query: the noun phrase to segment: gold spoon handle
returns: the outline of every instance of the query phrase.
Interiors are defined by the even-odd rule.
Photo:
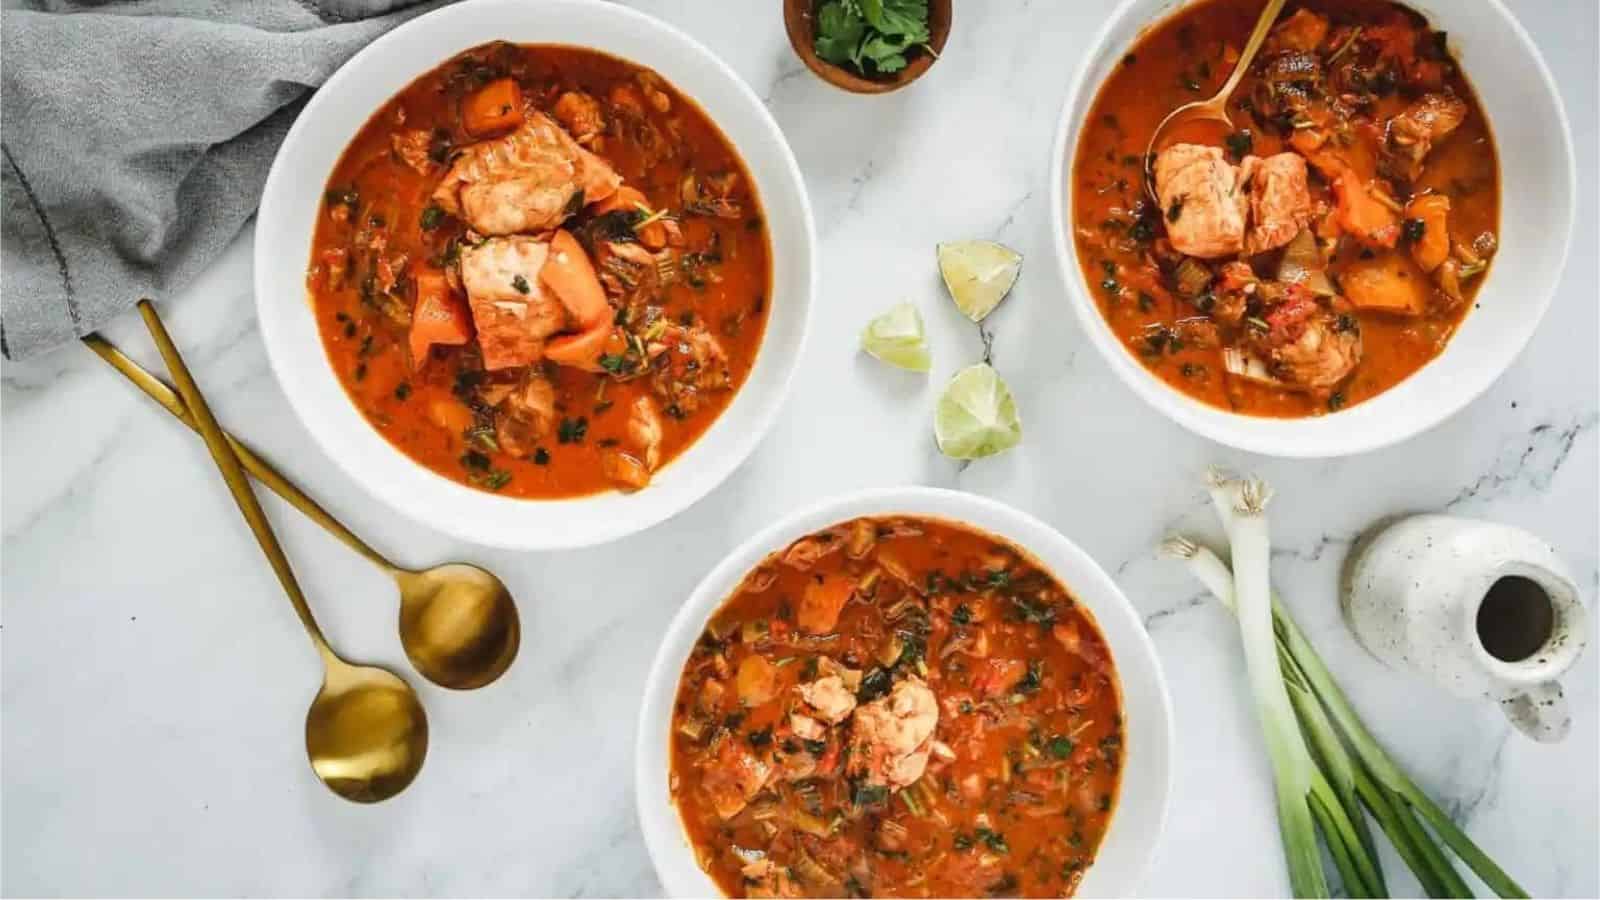
[[[1284,5],[1287,0],[1269,0],[1258,19],[1249,39],[1244,47],[1231,75],[1217,95],[1220,98],[1229,98],[1249,69],[1255,56],[1263,44]]]
[[[165,362],[185,405],[191,413],[194,425],[205,442],[228,487],[312,640],[330,667],[337,662],[311,612],[290,565],[257,499],[241,464],[216,420],[150,300],[140,299],[138,308]]]
[[[224,432],[227,443],[247,471],[280,497],[367,560],[392,574],[398,574],[401,570],[355,534],[242,442]],[[96,332],[82,338],[82,342],[186,426],[198,433],[199,429],[184,402],[172,389]]]

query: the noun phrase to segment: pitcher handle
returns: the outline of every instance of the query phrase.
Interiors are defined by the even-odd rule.
[[[1541,743],[1554,743],[1563,740],[1571,729],[1571,713],[1559,682],[1550,681],[1532,686],[1525,691],[1513,694],[1500,700],[1500,706],[1508,721],[1525,735]]]

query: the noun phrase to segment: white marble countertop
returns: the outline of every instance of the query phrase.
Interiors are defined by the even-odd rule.
[[[1578,720],[1566,743],[1540,747],[1514,734],[1491,705],[1461,701],[1383,668],[1354,644],[1337,613],[1336,572],[1353,536],[1381,515],[1442,509],[1524,526],[1556,544],[1594,604],[1600,564],[1597,534],[1597,191],[1595,4],[1512,0],[1561,84],[1578,148],[1583,211],[1561,290],[1531,346],[1489,393],[1438,428],[1397,448],[1340,461],[1298,462],[1245,457],[1192,436],[1155,414],[1118,381],[1079,332],[1049,251],[1045,178],[1050,141],[1071,68],[1111,2],[962,2],[947,56],[915,88],[876,100],[843,95],[814,78],[788,50],[775,4],[652,0],[641,5],[699,37],[758,89],[793,143],[819,215],[822,279],[804,371],[774,432],[727,482],[674,521],[609,546],[560,554],[501,553],[463,545],[373,505],[316,448],[271,378],[253,316],[249,229],[199,283],[163,305],[220,417],[378,546],[414,563],[469,557],[499,570],[520,598],[526,636],[518,663],[502,682],[473,694],[446,693],[414,677],[433,724],[429,761],[419,780],[397,800],[372,808],[340,802],[312,778],[301,742],[303,715],[319,679],[316,659],[197,440],[76,346],[3,370],[3,890],[5,894],[266,895],[653,895],[660,891],[636,827],[630,773],[635,716],[646,668],[665,623],[702,574],[748,532],[819,496],[904,481],[949,486],[1002,499],[1044,518],[1096,556],[1145,615],[1172,687],[1179,750],[1170,819],[1144,890],[1151,895],[1276,895],[1286,892],[1269,779],[1230,620],[1150,548],[1173,525],[1216,534],[1197,479],[1211,461],[1257,470],[1277,486],[1275,582],[1375,732],[1484,847],[1536,894],[1596,896],[1600,657],[1592,648],[1565,682]],[[931,401],[948,374],[981,355],[977,333],[944,304],[931,252],[937,240],[999,238],[1029,257],[1016,292],[993,318],[997,365],[1015,389],[1027,430],[1020,450],[963,468],[938,456],[930,436]],[[350,655],[407,670],[395,634],[392,590],[383,578],[274,499],[266,502],[331,640]],[[927,316],[937,363],[929,380],[887,371],[854,349],[864,319],[902,297],[917,298]],[[157,361],[132,315],[108,333],[148,365]],[[1415,891],[1409,872],[1389,857],[1396,889]]]

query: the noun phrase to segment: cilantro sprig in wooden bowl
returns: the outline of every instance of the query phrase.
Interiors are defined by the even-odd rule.
[[[926,72],[942,51],[951,26],[951,0],[784,0],[785,25],[795,52],[811,70],[834,86],[856,93],[882,93],[902,87]]]

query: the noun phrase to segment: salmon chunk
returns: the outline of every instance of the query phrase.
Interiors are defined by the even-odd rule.
[[[1313,52],[1324,42],[1330,30],[1330,24],[1327,18],[1303,7],[1273,26],[1267,47],[1269,54],[1285,50],[1303,53]]]
[[[1222,149],[1194,144],[1176,144],[1160,152],[1154,166],[1156,189],[1169,238],[1174,248],[1185,255],[1209,259],[1235,255],[1244,248],[1248,200],[1236,168],[1226,162]]]
[[[847,687],[841,675],[834,674],[824,676],[812,682],[796,686],[796,690],[818,718],[830,724],[837,724],[849,716],[856,706],[855,694]]]
[[[721,743],[717,756],[706,763],[701,785],[717,814],[725,820],[738,814],[764,786],[771,772],[771,766],[748,751],[743,740],[726,740]]]
[[[1385,129],[1380,156],[1380,170],[1387,175],[1409,181],[1416,181],[1421,176],[1424,160],[1434,146],[1461,125],[1468,112],[1467,103],[1450,93],[1428,93],[1419,98],[1400,114],[1391,118]]]
[[[577,144],[555,121],[543,113],[531,112],[516,130],[504,136],[466,146],[435,190],[432,199],[447,212],[463,219],[480,233],[494,235],[545,231],[556,228],[580,205],[604,199],[614,193],[622,180],[607,162]]]
[[[924,772],[932,749],[933,737],[938,720],[938,706],[932,690],[920,679],[913,676],[896,684],[889,695],[857,707],[853,720],[852,749],[849,759],[849,772],[871,784],[885,785],[893,789],[907,786],[918,780]]]
[[[539,275],[549,255],[548,244],[531,237],[492,238],[477,247],[464,248],[461,253],[461,277],[466,290],[486,370],[495,370],[530,365],[542,358],[545,339],[565,328],[568,314],[560,301],[543,288]]]
[[[606,129],[605,118],[597,100],[589,94],[578,91],[567,91],[558,98],[553,108],[554,115],[577,141],[584,144]]]
[[[1293,152],[1285,152],[1264,158],[1246,156],[1241,167],[1241,180],[1249,189],[1250,227],[1245,237],[1243,253],[1253,255],[1286,245],[1309,223],[1312,213],[1312,202],[1308,187],[1308,170],[1304,158]]]

